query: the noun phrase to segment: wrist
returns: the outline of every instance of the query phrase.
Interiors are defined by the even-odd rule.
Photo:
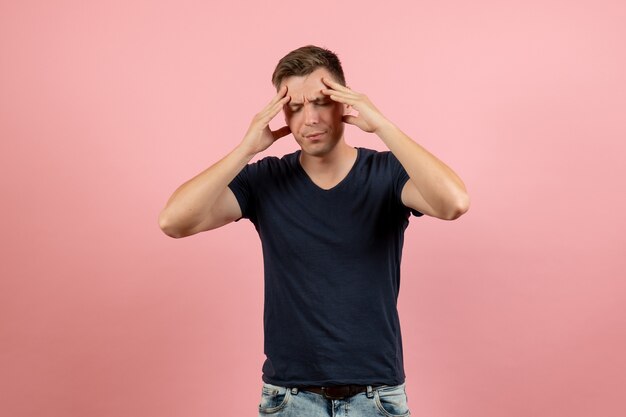
[[[384,121],[380,123],[374,132],[380,138],[384,141],[386,137],[387,137],[391,134],[393,134],[398,131],[398,128],[392,122],[387,119],[384,119]]]
[[[238,154],[240,158],[244,160],[247,163],[252,159],[255,157],[258,152],[253,149],[249,146],[242,142],[235,148],[234,153]]]

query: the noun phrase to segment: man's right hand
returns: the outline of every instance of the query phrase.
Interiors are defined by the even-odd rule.
[[[270,121],[280,112],[284,105],[289,102],[290,97],[286,95],[287,91],[287,87],[283,86],[269,104],[254,117],[247,132],[244,137],[241,144],[249,154],[254,155],[267,149],[278,139],[291,133],[290,129],[287,125],[273,132],[269,127]]]

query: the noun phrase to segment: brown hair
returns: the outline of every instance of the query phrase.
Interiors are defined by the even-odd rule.
[[[272,75],[272,84],[278,89],[283,79],[292,76],[303,76],[311,73],[321,67],[326,68],[338,83],[345,86],[345,79],[340,60],[334,52],[323,48],[312,45],[308,45],[297,49],[290,52],[279,61]]]

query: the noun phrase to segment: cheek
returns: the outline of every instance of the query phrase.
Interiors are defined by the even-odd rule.
[[[343,105],[334,105],[334,106],[326,108],[324,111],[325,118],[329,120],[334,120],[342,117],[344,113],[343,109]]]
[[[301,118],[300,113],[290,113],[285,115],[285,123],[291,127],[293,126],[297,126],[302,123],[301,122]]]

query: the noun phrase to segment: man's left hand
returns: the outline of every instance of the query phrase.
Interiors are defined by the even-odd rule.
[[[366,95],[354,91],[330,79],[323,77],[322,82],[330,88],[320,90],[322,93],[330,97],[334,101],[347,105],[358,111],[358,116],[352,115],[343,115],[343,122],[354,125],[358,127],[362,130],[369,133],[376,133],[381,127],[389,122],[382,114],[372,103]]]

